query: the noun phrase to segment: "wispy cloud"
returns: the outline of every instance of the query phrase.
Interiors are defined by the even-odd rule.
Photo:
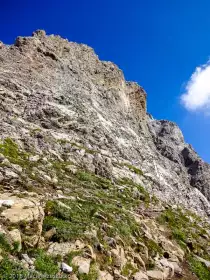
[[[187,110],[194,111],[201,111],[201,110],[206,112],[209,113],[210,109],[210,61],[207,62],[207,63],[203,65],[196,68],[195,71],[192,75],[185,88],[185,92],[181,97],[181,101],[184,106]]]

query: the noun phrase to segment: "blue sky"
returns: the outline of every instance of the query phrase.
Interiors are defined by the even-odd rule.
[[[58,34],[72,41],[85,43],[93,47],[101,59],[115,62],[124,72],[126,79],[136,81],[146,89],[148,96],[148,110],[156,119],[167,119],[177,122],[184,134],[186,141],[192,144],[195,149],[206,161],[210,162],[210,151],[209,147],[210,139],[210,69],[208,62],[210,51],[210,0],[132,0],[128,1],[118,0],[73,0],[52,1],[46,0],[26,1],[2,0],[0,12],[0,38],[4,43],[11,44],[18,35],[27,36],[37,29],[45,29],[48,34]],[[182,99],[182,105],[180,101],[180,96],[187,93]],[[191,78],[197,67],[204,65],[197,69],[195,75]]]

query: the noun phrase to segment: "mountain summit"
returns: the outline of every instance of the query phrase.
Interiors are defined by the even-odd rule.
[[[55,35],[47,36],[43,30],[33,32],[32,37],[18,37],[13,45],[9,46],[0,43],[0,177],[0,232],[1,263],[0,276],[20,272],[27,275],[34,273],[43,277],[43,273],[76,279],[105,280],[120,279],[132,279],[136,280],[159,279],[198,279],[191,271],[196,272],[199,279],[210,279],[208,271],[210,255],[209,241],[210,189],[210,166],[201,159],[189,144],[185,143],[182,133],[176,124],[165,120],[155,120],[147,113],[146,94],[143,88],[136,83],[126,81],[122,72],[115,64],[99,60],[93,49],[85,45],[74,43]]]

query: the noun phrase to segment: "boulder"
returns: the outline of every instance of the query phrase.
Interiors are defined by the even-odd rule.
[[[73,268],[65,263],[63,261],[61,264],[61,271],[65,273],[70,274],[73,270]]]
[[[113,265],[116,267],[122,268],[125,265],[126,261],[124,250],[122,247],[118,246],[117,247],[116,249],[112,249],[111,251],[111,255],[113,259]]]
[[[148,273],[147,274],[149,278],[149,279],[154,280],[164,280],[164,275],[162,271],[154,270],[150,270],[146,272]]]
[[[28,265],[33,265],[34,263],[34,261],[30,258],[29,257],[27,254],[22,254],[22,258],[24,261],[28,263]]]
[[[5,177],[10,180],[12,179],[16,179],[20,176],[18,174],[11,170],[7,169],[5,171]]]
[[[178,275],[182,275],[182,269],[178,263],[177,262],[173,262],[169,261],[169,263],[173,266],[174,270],[174,274],[175,273]]]
[[[109,273],[106,271],[99,271],[98,279],[96,280],[114,280],[113,276]]]
[[[17,224],[21,222],[24,222],[43,221],[44,216],[44,212],[42,207],[40,205],[39,201],[34,198],[28,197],[30,198],[21,198],[14,196],[9,193],[5,193],[0,195],[0,201],[2,201],[5,205],[5,203],[11,207],[10,209],[6,209],[1,213],[1,217],[11,224]]]
[[[21,251],[22,245],[22,240],[20,231],[18,229],[14,229],[8,232],[10,237],[11,238],[13,242],[18,243],[18,247],[17,250],[20,251]]]
[[[76,240],[76,242],[69,242],[59,243],[55,242],[51,244],[50,245],[47,252],[50,255],[56,256],[57,255],[64,256],[71,252],[71,251],[75,251],[83,249],[85,246],[86,245],[79,240]]]
[[[162,247],[165,251],[166,252],[168,253],[170,259],[171,258],[175,257],[178,258],[181,263],[184,259],[184,256],[185,254],[183,250],[177,245],[171,241],[167,239],[165,238],[167,237],[161,236],[159,238],[159,242],[160,242]]]
[[[135,273],[133,276],[133,280],[148,280],[149,279],[147,275],[143,272],[140,271],[140,272]]]
[[[12,206],[14,203],[14,201],[12,200],[0,200],[0,206],[3,206],[8,208],[12,207]]]
[[[51,229],[46,232],[45,231],[44,237],[46,241],[50,240],[56,233],[56,228],[53,228]]]
[[[165,278],[170,277],[172,278],[174,275],[174,265],[166,259],[164,258],[162,259],[161,259],[157,262],[159,262],[159,267],[161,267],[165,276]]]
[[[69,279],[70,280],[78,280],[78,277],[74,274],[70,276]]]
[[[146,267],[144,262],[139,254],[135,253],[133,256],[134,260],[134,263],[138,264],[138,266],[144,268],[142,269],[146,270]]]
[[[0,215],[3,224],[15,226],[13,225],[21,225],[22,239],[25,245],[31,247],[35,246],[38,242],[40,238],[42,231],[42,227],[44,216],[44,211],[40,204],[39,200],[37,198],[27,197],[21,198],[16,196],[9,193],[5,193],[0,195],[0,201],[9,201],[10,208],[3,210]]]
[[[79,274],[88,274],[90,269],[90,264],[91,260],[80,256],[75,256],[77,257],[74,257],[72,261],[72,265],[74,265],[78,267],[78,270]]]

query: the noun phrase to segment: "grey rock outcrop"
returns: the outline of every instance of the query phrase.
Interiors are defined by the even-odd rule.
[[[11,138],[27,153],[32,154],[30,158],[39,160],[39,155],[42,160],[52,157],[71,161],[97,174],[111,178],[129,177],[143,184],[145,188],[157,195],[161,199],[173,204],[181,204],[196,211],[200,214],[210,215],[210,167],[199,158],[190,145],[185,143],[182,133],[174,123],[154,120],[146,111],[146,93],[138,84],[126,81],[121,70],[111,62],[100,61],[93,49],[85,45],[73,43],[54,35],[47,36],[44,32],[39,30],[33,33],[33,37],[18,37],[12,46],[1,44],[0,51],[0,118],[1,122],[0,131],[0,138],[2,142],[7,138]],[[4,185],[19,185],[23,178],[29,183],[24,173],[8,163],[0,166],[0,178]],[[48,184],[55,185],[57,181],[55,174],[46,174],[33,167],[35,176],[41,176]],[[142,170],[145,175],[142,179],[123,163],[128,163]]]
[[[171,164],[175,164],[176,168],[176,172],[181,175],[185,172],[185,175],[191,186],[196,188],[210,201],[210,165],[204,162],[194,150],[191,145],[185,143],[182,133],[178,127],[175,123],[163,120],[164,121],[158,121],[154,120],[149,122],[149,127],[152,135],[157,149],[162,155],[170,160]]]

